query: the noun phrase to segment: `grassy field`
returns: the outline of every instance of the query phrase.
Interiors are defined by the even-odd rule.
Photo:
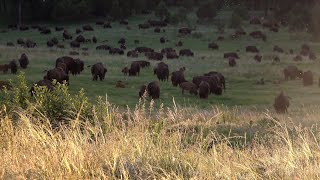
[[[177,60],[164,60],[169,66],[170,72],[177,70],[182,66],[186,66],[186,79],[192,81],[193,76],[200,75],[206,72],[215,70],[224,74],[227,82],[227,91],[221,96],[210,95],[208,100],[203,100],[188,94],[182,95],[180,89],[172,86],[170,82],[160,82],[161,92],[160,100],[156,101],[156,105],[163,103],[167,106],[171,106],[174,99],[179,106],[190,107],[209,108],[213,105],[220,104],[231,106],[243,106],[263,110],[272,108],[274,97],[283,89],[292,99],[292,110],[316,105],[320,103],[318,81],[319,73],[318,68],[320,64],[319,61],[292,62],[293,55],[279,54],[281,63],[272,64],[272,55],[277,55],[272,50],[274,45],[278,45],[287,51],[292,48],[297,53],[303,43],[308,43],[316,53],[320,51],[320,43],[312,42],[311,36],[305,33],[289,33],[287,28],[281,28],[279,33],[274,33],[264,29],[260,26],[252,26],[247,23],[243,25],[245,31],[261,30],[267,32],[268,41],[255,40],[247,35],[237,40],[233,40],[228,36],[235,31],[227,28],[224,35],[226,40],[218,43],[220,47],[219,51],[208,50],[208,42],[215,41],[218,36],[217,29],[214,25],[197,25],[194,33],[201,33],[201,37],[196,37],[192,35],[184,37],[178,37],[177,30],[186,25],[168,26],[165,33],[155,34],[152,28],[147,30],[139,30],[137,24],[141,23],[152,17],[137,16],[129,19],[130,30],[116,22],[112,23],[113,29],[105,29],[95,25],[94,21],[76,24],[61,24],[73,34],[76,28],[80,28],[84,24],[91,24],[96,31],[82,33],[85,37],[90,38],[95,35],[98,39],[99,44],[86,44],[81,46],[89,48],[89,56],[78,56],[85,62],[85,66],[99,62],[103,62],[108,70],[105,81],[99,82],[93,82],[91,77],[90,68],[86,68],[82,74],[70,79],[70,92],[74,93],[83,88],[92,101],[98,96],[103,96],[107,94],[110,102],[121,107],[128,105],[132,108],[138,101],[138,92],[141,85],[146,84],[156,79],[152,72],[154,66],[159,62],[153,61],[151,67],[143,70],[140,77],[125,77],[120,70],[125,66],[129,66],[132,60],[142,60],[146,58],[142,55],[137,59],[132,59],[125,56],[112,56],[105,52],[95,50],[96,45],[107,44],[118,47],[117,42],[122,37],[126,38],[128,51],[138,46],[145,46],[160,50],[165,47],[173,47],[176,42],[180,40],[184,43],[183,48],[189,48],[195,52],[195,58],[181,58]],[[47,24],[54,32],[50,35],[42,35],[37,31],[33,30],[25,32],[15,31],[10,31],[0,34],[0,64],[6,63],[13,59],[18,59],[21,53],[26,53],[30,61],[30,67],[24,71],[29,85],[39,80],[45,75],[44,70],[48,70],[54,67],[56,59],[61,56],[68,55],[72,49],[61,50],[54,48],[50,49],[46,47],[47,40],[53,37],[58,37],[61,43],[62,32],[56,32],[52,29],[60,24]],[[284,79],[282,69],[291,64],[295,65],[305,71],[310,70],[314,73],[315,84],[311,87],[303,87],[301,80],[286,82],[276,85],[271,82]],[[39,46],[34,49],[25,49],[18,47],[10,48],[5,46],[6,42],[15,42],[19,38],[28,38],[34,40]],[[223,59],[223,53],[238,50],[241,58],[237,61],[238,65],[234,69],[228,66],[227,61]],[[249,45],[256,45],[260,50],[263,57],[262,63],[257,63],[252,59],[255,54],[245,53],[245,47]],[[118,89],[114,86],[119,79],[123,81],[128,85],[126,89]],[[13,75],[0,73],[0,80],[10,79],[14,82],[16,77]],[[160,44],[159,39],[162,35],[171,41],[165,44]],[[267,83],[261,86],[254,83],[262,77]],[[139,45],[134,44],[135,39],[141,40]],[[226,17],[227,11],[220,17]],[[68,42],[62,42],[68,47]],[[109,42],[103,43],[104,39]]]

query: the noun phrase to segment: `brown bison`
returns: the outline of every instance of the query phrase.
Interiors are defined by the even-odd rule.
[[[151,48],[145,47],[138,47],[134,50],[140,53],[144,53],[153,52],[155,51]]]
[[[54,91],[54,87],[51,81],[47,79],[44,79],[39,81],[35,83],[34,83],[29,91],[31,95],[31,96],[35,95],[36,91],[35,93],[35,87],[44,87],[50,92]]]
[[[26,54],[24,53],[23,53],[20,58],[19,60],[20,66],[21,68],[26,69],[29,63],[29,60]]]
[[[229,57],[228,62],[230,67],[235,67],[237,63],[236,64],[236,59],[233,57]]]
[[[18,66],[15,60],[11,60],[13,61],[10,61],[9,66],[11,70],[12,75],[13,74],[16,74],[18,69]]]
[[[288,108],[290,104],[289,101],[289,97],[285,95],[284,95],[283,91],[275,98],[274,105],[273,105],[277,113],[281,114],[286,113]]]
[[[142,60],[138,60],[140,61],[134,61],[134,62],[139,64],[141,68],[149,67],[150,66],[150,62]]]
[[[116,88],[125,88],[126,87],[124,83],[125,82],[119,81],[117,81],[116,86]]]
[[[162,62],[163,63],[159,63],[157,67],[154,70],[154,74],[156,74],[158,79],[161,81],[165,81],[166,79],[168,82],[169,76],[169,66],[166,64]]]
[[[246,48],[246,52],[255,53],[259,53],[259,51],[257,47],[255,46],[247,46]]]
[[[303,81],[303,85],[305,86],[309,86],[313,85],[313,73],[310,71],[306,71],[308,72],[304,72],[302,76]]]
[[[194,53],[189,49],[183,49],[179,51],[179,55],[182,56],[189,56],[193,57],[194,55]]]
[[[217,78],[219,82],[221,87],[223,87],[224,90],[226,90],[226,83],[224,75],[222,73],[214,71],[210,71],[212,72],[206,73],[205,72],[204,76],[211,76]]]
[[[128,75],[129,71],[129,68],[128,67],[124,67],[121,72],[125,75]]]
[[[62,82],[63,84],[65,80],[68,85],[69,83],[69,77],[62,68],[55,68],[53,69],[52,69],[48,71],[46,76],[43,78],[48,80],[51,81],[56,80],[58,82],[62,84]]]
[[[147,89],[149,96],[151,96],[152,99],[159,99],[160,95],[160,89],[159,85],[157,81],[152,81],[154,82],[150,82],[147,87]]]
[[[176,87],[177,86],[184,82],[186,82],[184,75],[184,71],[182,68],[181,70],[173,72],[172,71],[171,77],[172,85]]]
[[[67,32],[69,31],[64,30],[63,34],[63,38],[66,40],[71,40],[72,39],[72,35]]]
[[[284,50],[278,46],[276,44],[273,49],[274,52],[283,53],[284,53]]]
[[[150,25],[146,23],[142,24],[140,24],[138,25],[139,29],[149,29],[150,27]]]
[[[210,92],[217,95],[221,95],[222,93],[222,87],[220,81],[217,76],[198,76],[194,77],[192,82],[198,86],[199,88],[200,83],[203,81],[207,82],[210,86]]]
[[[64,63],[66,66],[66,73],[68,74],[70,72],[74,75],[80,74],[84,69],[84,62],[78,59],[75,59],[71,57],[67,56],[65,56],[58,58],[56,61],[56,68],[58,67],[59,63]]]
[[[143,96],[147,91],[147,87],[148,86],[144,85],[142,86],[141,87],[139,93],[139,98],[143,97]]]
[[[83,26],[83,30],[86,31],[93,31],[95,30],[91,27],[93,26],[88,25],[84,25],[86,26]]]
[[[197,96],[198,94],[198,89],[197,85],[193,84],[195,83],[188,82],[184,82],[179,85],[182,90],[182,94],[184,94],[185,89],[187,92],[188,90],[190,94],[193,94]]]
[[[96,47],[96,50],[105,50],[109,51],[111,48],[109,45],[100,45]]]
[[[166,39],[163,37],[160,38],[160,43],[163,44],[166,42]]]
[[[230,52],[228,53],[224,53],[224,57],[225,59],[229,59],[231,57],[237,59],[239,59],[240,58],[238,54],[234,52]]]
[[[64,27],[55,27],[56,32],[57,31],[61,31],[64,30]]]
[[[8,64],[2,64],[4,65],[0,65],[0,71],[4,72],[2,73],[7,73],[10,67],[10,65]]]
[[[201,81],[199,85],[199,95],[201,99],[208,99],[208,97],[210,93],[210,87],[209,83],[208,83],[205,81]]]
[[[285,80],[295,80],[297,78],[302,78],[302,71],[297,68],[296,66],[291,65],[289,66],[283,70],[284,76],[285,76]]]
[[[145,52],[145,56],[150,60],[153,60],[162,61],[164,57],[162,53],[154,52],[147,52],[146,54]]]
[[[219,46],[214,42],[212,42],[208,44],[208,48],[210,49],[217,50],[219,49]]]
[[[98,63],[94,64],[91,68],[91,73],[93,77],[93,81],[97,81],[99,76],[100,80],[101,81],[105,79],[105,75],[107,72],[107,70],[102,63]]]
[[[127,57],[138,58],[139,56],[137,52],[138,51],[133,50],[132,51],[128,51],[127,53]]]
[[[131,65],[130,69],[129,70],[129,76],[137,76],[138,75],[139,77],[140,71],[140,63],[136,62],[132,62]]]
[[[260,55],[255,55],[254,58],[255,61],[260,62],[262,61],[262,56]]]
[[[84,36],[80,35],[76,37],[75,41],[77,41],[79,43],[84,43],[86,39],[85,38]]]
[[[118,48],[110,48],[109,53],[109,54],[114,55],[118,54],[119,55],[124,55],[124,51],[122,49]]]
[[[191,31],[193,31],[189,28],[185,28],[187,27],[179,29],[179,33],[184,35],[191,34]]]

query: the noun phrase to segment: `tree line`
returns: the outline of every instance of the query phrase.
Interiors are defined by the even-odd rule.
[[[304,21],[309,17],[308,22],[311,22],[311,10],[317,0],[236,0],[0,0],[0,13],[2,17],[12,18],[14,21],[23,20],[33,21],[62,20],[77,20],[86,19],[95,16],[109,17],[113,19],[123,19],[135,14],[145,13],[145,11],[155,10],[161,6],[160,8],[166,7],[181,7],[188,10],[182,12],[190,12],[190,10],[196,10],[199,18],[214,18],[217,11],[224,7],[229,8],[240,6],[247,8],[249,10],[254,10],[263,11],[267,15],[271,9],[274,13],[276,18],[289,20],[290,13],[298,13],[300,21]]]

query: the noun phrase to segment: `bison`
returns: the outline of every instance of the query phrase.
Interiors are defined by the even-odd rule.
[[[176,87],[177,86],[184,82],[186,82],[184,75],[184,71],[182,68],[181,70],[173,72],[172,71],[171,77],[172,85]]]
[[[65,80],[68,85],[69,83],[69,77],[62,68],[55,68],[50,70],[46,73],[48,74],[43,78],[50,81],[51,81],[55,80],[60,83],[63,84]]]
[[[194,53],[189,49],[183,49],[179,51],[179,55],[182,56],[189,56],[193,57],[194,55]]]
[[[157,81],[152,81],[154,82],[150,82],[147,87],[147,89],[149,96],[151,96],[152,99],[159,99],[160,95],[160,89],[159,85]]]
[[[2,64],[4,65],[0,65],[0,71],[4,72],[2,73],[7,73],[10,67],[10,65],[8,64]]]
[[[138,75],[139,77],[140,69],[140,63],[136,62],[132,62],[131,65],[130,69],[129,70],[129,76],[137,76]]]
[[[289,101],[289,97],[285,95],[284,95],[283,91],[275,98],[274,105],[273,105],[277,113],[281,114],[286,113],[288,108],[290,104]]]
[[[20,58],[19,60],[20,66],[21,68],[26,69],[29,63],[29,60],[26,54],[24,53],[23,53]]]
[[[199,85],[199,95],[201,99],[208,99],[208,98],[210,91],[210,87],[209,83],[208,83],[205,81],[201,81]]]
[[[198,89],[197,85],[193,84],[195,83],[188,82],[184,82],[179,85],[182,90],[182,94],[184,94],[185,89],[187,92],[188,90],[190,94],[193,94],[197,96],[198,94]]]
[[[246,48],[246,52],[255,53],[259,53],[259,51],[257,47],[255,46],[247,46]]]
[[[144,92],[147,92],[147,87],[148,86],[144,85],[140,87],[139,96],[139,98],[144,97],[142,96],[146,93]]]
[[[157,67],[154,70],[154,71],[157,76],[157,77],[160,81],[164,81],[167,80],[168,82],[169,76],[169,68],[167,64],[163,63],[159,63]]]
[[[285,80],[289,80],[290,77],[290,80],[295,80],[297,78],[302,78],[302,71],[297,68],[296,66],[291,65],[289,66],[283,70],[284,76],[285,76]]]
[[[306,71],[308,72],[304,72],[302,76],[303,81],[303,85],[305,86],[309,86],[313,85],[313,73],[310,71]]]
[[[54,91],[54,87],[51,81],[47,79],[43,79],[45,80],[41,80],[35,83],[34,83],[29,91],[31,95],[31,96],[35,95],[35,87],[44,87],[50,92]]]
[[[91,73],[93,77],[93,81],[97,81],[99,76],[100,80],[101,81],[105,79],[105,75],[107,72],[107,70],[102,63],[97,63],[93,65],[91,69]]]
[[[11,70],[12,75],[13,74],[16,74],[18,69],[18,66],[15,60],[11,60],[13,61],[10,61],[9,66]]]

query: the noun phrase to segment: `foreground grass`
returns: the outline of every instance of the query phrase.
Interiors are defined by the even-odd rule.
[[[142,102],[133,110],[120,111],[106,102],[105,106],[92,108],[93,116],[90,123],[82,117],[81,112],[74,112],[69,125],[63,125],[59,128],[52,129],[47,118],[39,116],[33,116],[27,111],[18,109],[12,113],[7,113],[4,107],[0,114],[0,154],[0,179],[90,179],[94,178],[123,179],[228,179],[295,179],[320,179],[319,167],[320,169],[319,128],[315,125],[307,125],[306,120],[310,122],[318,120],[319,116],[318,106],[313,109],[305,109],[304,113],[300,113],[301,118],[293,114],[279,116],[268,113],[263,113],[247,109],[229,109],[225,107],[213,107],[207,111],[194,109],[183,109],[176,107],[154,110],[152,106],[148,107]]]

